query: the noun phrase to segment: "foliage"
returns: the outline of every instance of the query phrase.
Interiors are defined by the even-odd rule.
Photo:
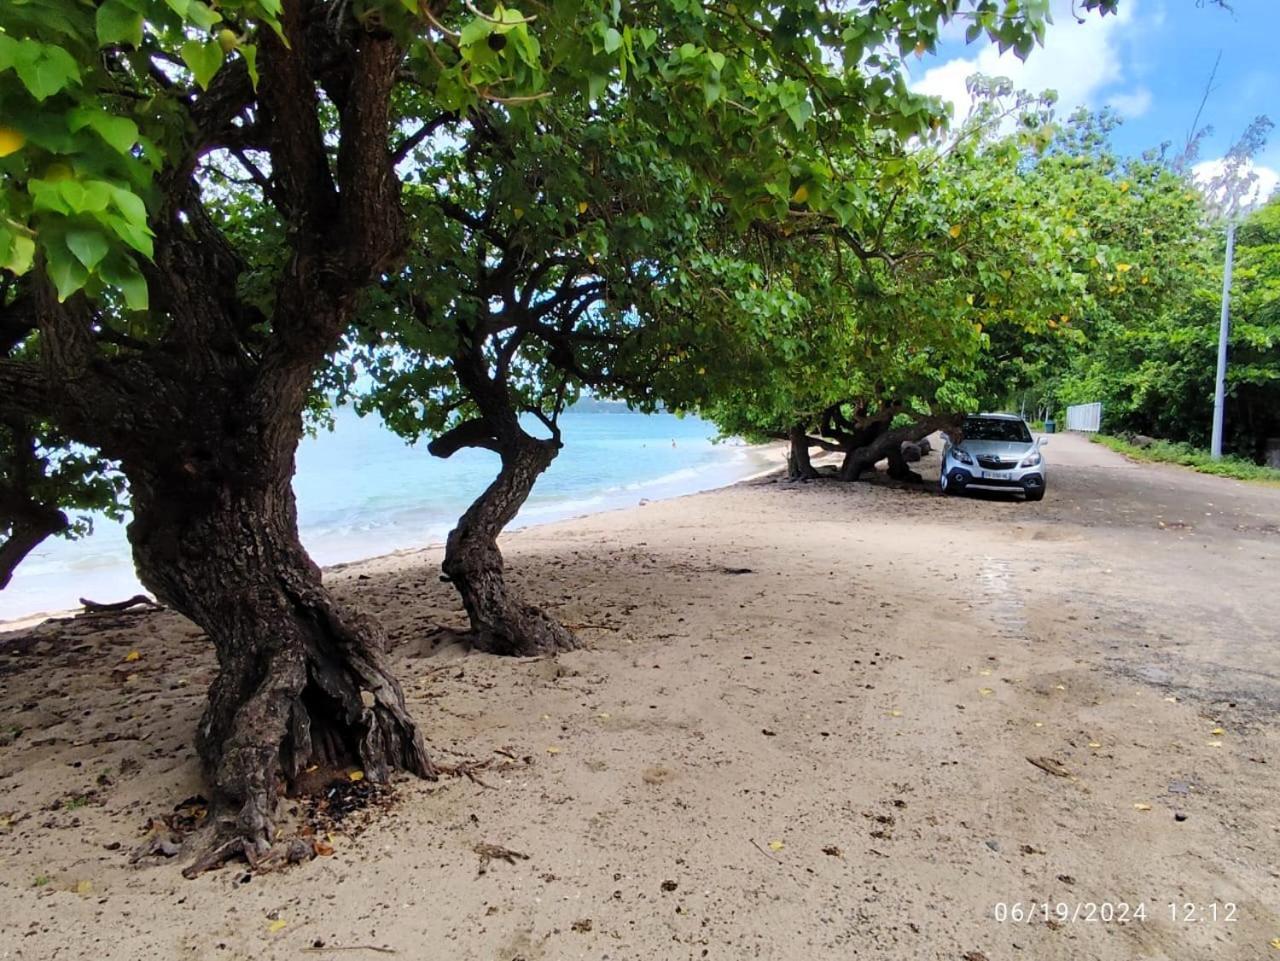
[[[778,437],[799,424],[809,431],[824,427],[824,412],[838,409],[855,420],[895,414],[905,417],[970,410],[1007,391],[1005,363],[1025,356],[1028,341],[1070,333],[1089,297],[1090,274],[1109,251],[1079,225],[1054,167],[1035,159],[1051,135],[1047,102],[1011,96],[1007,87],[979,83],[989,99],[953,141],[929,144],[897,161],[902,186],[869,214],[877,244],[874,254],[854,257],[826,238],[779,237],[773,271],[786,277],[785,295],[775,280],[772,297],[782,298],[773,314],[742,305],[739,352],[720,350],[726,381],[705,408],[725,432]],[[995,133],[1010,114],[1020,119],[1017,133]]]
[[[1176,292],[1149,310],[1135,310],[1099,317],[1087,348],[1068,359],[1057,395],[1063,404],[1102,400],[1106,427],[1206,445],[1210,433],[1219,329],[1223,250],[1221,232],[1184,224],[1182,246],[1165,245],[1181,259],[1169,269],[1175,270]],[[1280,200],[1274,200],[1248,218],[1237,230],[1227,382],[1226,447],[1249,459],[1260,459],[1266,439],[1280,433],[1280,287]]]
[[[1259,465],[1242,457],[1227,456],[1214,460],[1207,449],[1197,448],[1185,443],[1158,440],[1144,446],[1140,446],[1121,436],[1100,434],[1091,436],[1092,440],[1126,456],[1139,460],[1174,464],[1190,467],[1199,472],[1249,481],[1260,481],[1280,484],[1280,470]]]

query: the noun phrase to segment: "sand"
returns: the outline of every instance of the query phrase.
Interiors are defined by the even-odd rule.
[[[399,781],[394,802],[357,834],[334,832],[332,854],[280,873],[252,876],[235,866],[186,882],[178,859],[128,863],[148,820],[203,789],[190,741],[215,664],[198,629],[171,612],[51,623],[0,639],[0,958],[191,959],[281,958],[534,959],[1248,959],[1268,957],[1280,932],[1280,805],[1276,800],[1280,491],[1130,462],[1075,438],[1054,438],[1049,498],[1039,505],[834,482],[792,485],[771,476],[717,491],[517,532],[503,540],[510,574],[587,641],[587,649],[553,659],[509,661],[467,652],[446,630],[466,625],[454,594],[437,580],[438,548],[361,562],[326,574],[340,595],[383,619],[410,703],[440,761],[497,759],[480,780]],[[481,863],[483,843],[527,855]]]

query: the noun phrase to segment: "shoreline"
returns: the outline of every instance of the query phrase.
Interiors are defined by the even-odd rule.
[[[785,445],[782,441],[764,444],[742,445],[746,456],[764,459],[772,452],[783,452],[783,462],[762,469],[724,484],[652,498],[639,497],[638,501],[624,505],[602,506],[598,509],[558,516],[550,516],[519,524],[519,517],[505,529],[500,538],[530,530],[635,509],[649,503],[660,503],[722,490],[753,481],[774,473],[785,466]],[[425,552],[443,549],[446,541],[432,539],[416,546],[399,548],[323,565],[321,569],[324,575],[346,572],[355,567],[394,558],[410,557]],[[75,617],[85,612],[81,606],[38,611],[14,618],[0,619],[0,635],[33,628],[49,620]]]

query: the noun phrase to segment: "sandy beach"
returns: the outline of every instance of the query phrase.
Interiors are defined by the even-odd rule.
[[[1251,959],[1269,956],[1280,933],[1280,822],[1278,801],[1280,490],[1131,462],[1075,437],[1054,438],[1050,493],[1042,505],[865,484],[790,484],[773,474],[720,490],[517,531],[503,539],[509,577],[584,638],[587,649],[557,658],[510,661],[468,652],[456,635],[467,623],[451,587],[438,581],[439,550],[407,552],[332,569],[326,577],[343,599],[378,616],[391,635],[396,670],[439,762],[490,761],[475,777],[399,781],[384,806],[328,833],[332,853],[288,870],[255,876],[233,866],[187,882],[179,858],[129,861],[149,822],[203,790],[191,739],[216,665],[198,629],[174,613],[78,617],[0,636],[0,959],[247,959],[251,958],[650,959]],[[936,477],[936,453],[920,469]]]

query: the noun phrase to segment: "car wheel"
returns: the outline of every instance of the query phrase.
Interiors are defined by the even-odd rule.
[[[1025,496],[1026,500],[1030,502],[1038,502],[1043,500],[1046,488],[1042,486],[1034,490],[1030,490],[1026,491]]]

